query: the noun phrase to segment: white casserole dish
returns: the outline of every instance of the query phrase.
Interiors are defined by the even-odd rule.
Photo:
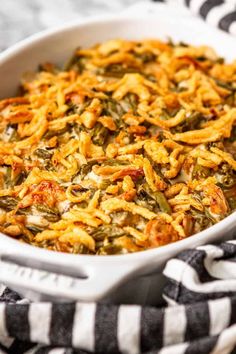
[[[163,281],[160,275],[166,261],[181,251],[185,249],[231,237],[236,225],[236,214],[234,213],[219,223],[200,233],[182,241],[159,248],[133,254],[110,256],[98,256],[63,254],[49,251],[18,242],[5,235],[0,234],[0,280],[23,295],[35,300],[40,299],[96,301],[101,300],[107,300],[115,302],[123,302],[153,304],[158,303]],[[127,39],[158,38],[166,39],[170,37],[175,41],[183,41],[197,45],[204,44],[214,47],[219,54],[231,60],[236,57],[235,39],[229,35],[209,27],[200,20],[192,17],[185,17],[184,11],[179,13],[165,5],[160,4],[150,5],[143,6],[136,6],[135,17],[132,8],[125,14],[112,17],[94,18],[35,35],[11,48],[0,55],[0,97],[6,97],[14,94],[22,74],[26,71],[36,69],[39,63],[49,61],[60,63],[66,60],[77,46],[86,46],[112,38],[122,37]]]

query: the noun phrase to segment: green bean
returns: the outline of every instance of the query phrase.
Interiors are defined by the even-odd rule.
[[[227,198],[228,203],[231,210],[235,210],[236,208],[236,201],[235,197],[231,197]]]
[[[18,203],[18,199],[8,196],[2,196],[4,197],[0,197],[0,208],[4,209],[8,211],[12,210],[16,207]]]
[[[194,166],[192,173],[192,178],[195,179],[199,179],[209,177],[211,173],[210,169],[204,166],[198,165],[197,162]]]
[[[217,179],[218,184],[224,189],[227,189],[233,187],[236,183],[236,174],[232,168],[227,164],[222,164],[221,168],[215,173],[215,175]]]
[[[8,124],[3,134],[5,138],[5,141],[10,142],[16,141],[19,140],[19,136],[17,132],[17,125],[15,124]]]
[[[57,67],[56,66],[56,65],[52,63],[47,62],[42,64],[41,65],[40,63],[38,68],[39,72],[47,72],[51,73],[56,74],[59,72],[59,68]]]
[[[121,165],[122,166],[126,165],[130,165],[130,162],[126,160],[111,159],[107,159],[102,165],[117,166]]]
[[[78,104],[70,103],[70,111],[69,109],[70,114],[77,114],[81,115],[90,104],[91,104],[92,100],[93,99],[88,98],[87,99],[84,103]],[[88,131],[86,127],[84,125],[80,124],[74,124],[74,128],[77,133],[79,133],[81,131]]]
[[[128,93],[124,98],[125,103],[126,101],[126,105],[125,109],[127,113],[130,110],[132,110],[135,115],[137,111],[137,109],[138,99],[136,95],[132,93]],[[122,106],[123,108],[125,107],[123,106]]]
[[[159,211],[156,209],[157,205],[157,204],[153,197],[142,187],[144,186],[141,186],[138,188],[137,197],[136,203],[141,206],[145,207],[150,210],[153,211]]]
[[[216,63],[223,64],[225,63],[225,59],[222,57],[218,57],[215,61]]]
[[[123,120],[122,117],[125,112],[121,105],[116,101],[111,98],[110,98],[106,100],[103,100],[103,108],[102,115],[107,115],[112,117],[115,121],[119,128],[123,127],[125,125]]]
[[[206,121],[206,119],[202,114],[198,112],[194,112],[182,122],[182,123],[171,129],[172,132],[185,132],[191,130],[199,129],[200,125],[203,121]]]
[[[63,134],[69,131],[69,125],[67,124],[63,129],[55,130],[50,130],[46,131],[46,132],[43,137],[45,139],[49,139],[55,136],[58,136]]]
[[[104,225],[97,227],[93,232],[92,230],[91,235],[96,241],[100,241],[105,239],[106,238],[110,238],[119,237],[125,234],[124,230],[121,228],[114,225]]]
[[[230,91],[235,91],[236,89],[231,85],[233,84],[229,84],[229,83],[218,79],[214,79],[217,85]]]
[[[122,78],[125,74],[130,73],[136,73],[140,72],[140,70],[134,67],[125,67],[119,64],[111,64],[106,67],[98,69],[97,72],[97,74],[102,76],[109,77]]]
[[[72,70],[79,71],[77,72],[82,73],[85,67],[85,57],[82,56],[78,54],[74,54],[67,62],[64,66],[64,70],[67,71]]]
[[[109,130],[101,124],[99,123],[98,122],[94,128],[93,127],[92,137],[93,143],[97,145],[102,146],[104,145],[107,139],[109,132]]]
[[[52,152],[47,150],[48,149],[45,149],[39,148],[35,150],[34,153],[37,157],[42,158],[46,160],[47,159],[51,159],[52,155]]]
[[[77,254],[92,254],[92,253],[85,245],[78,243],[74,245],[73,244],[72,253]]]
[[[167,214],[171,214],[171,208],[164,194],[165,193],[163,193],[159,191],[155,192],[153,194],[154,199],[155,199],[159,206],[161,211],[167,213]]]
[[[103,179],[99,184],[99,189],[104,190],[109,186],[113,183],[112,182],[110,179]]]
[[[29,230],[35,235],[38,233],[43,231],[44,229],[45,228],[41,228],[37,226],[33,225],[28,225],[27,228]]]
[[[88,161],[87,164],[82,164],[82,166],[81,166],[79,171],[79,175],[81,178],[82,179],[90,172],[91,172],[93,166],[97,164],[97,161],[95,160],[91,161]]]
[[[42,216],[46,219],[51,222],[55,222],[59,220],[60,218],[60,216],[58,210],[54,208],[51,208],[45,205],[41,204],[36,204],[34,206],[40,214]]]
[[[20,172],[17,174],[13,175],[13,179],[12,176],[12,168],[11,166],[7,166],[6,168],[5,166],[6,172],[4,178],[5,187],[7,188],[14,187],[16,185],[17,185],[21,184],[26,177],[26,173],[24,171]]]
[[[160,210],[163,212],[170,214],[171,214],[171,208],[164,194],[165,193],[159,192],[161,191],[152,192],[147,184],[145,184],[139,189],[138,194],[138,196],[143,198],[144,202],[147,202],[148,205],[152,205],[153,202],[150,199],[155,200],[155,201],[158,205]],[[150,200],[147,200],[147,196],[149,199]]]
[[[32,215],[32,209],[31,207],[27,207],[25,208],[20,208],[18,209],[16,214],[19,215],[27,215],[25,216],[29,215]]]
[[[120,254],[122,250],[121,246],[110,244],[107,245],[102,247],[98,250],[97,254],[102,255],[109,255]]]
[[[233,92],[228,96],[226,97],[225,102],[227,105],[231,106],[235,106],[236,104],[236,93],[234,92]]]
[[[147,52],[139,53],[135,53],[135,54],[138,58],[142,60],[143,63],[148,63],[156,60],[156,55],[153,53],[149,51],[145,51]]]
[[[190,212],[194,219],[194,232],[192,233],[196,233],[205,229],[211,226],[216,223],[216,221],[209,213],[207,209],[204,210],[204,212],[201,212],[193,208],[191,208]]]
[[[185,48],[189,47],[189,44],[185,43],[184,41],[180,41],[178,45],[183,47],[187,47]]]

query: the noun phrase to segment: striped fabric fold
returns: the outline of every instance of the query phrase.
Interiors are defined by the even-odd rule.
[[[15,293],[2,287],[2,294],[0,300],[9,299],[0,303],[0,353],[25,354],[49,354],[74,353],[80,354],[91,353],[114,354],[118,353],[131,354],[143,353],[148,354],[205,353],[220,354],[231,353],[236,347],[236,240],[231,240],[218,245],[208,245],[185,251],[169,261],[164,270],[164,274],[167,278],[167,283],[163,295],[168,306],[162,307],[144,307],[136,305],[116,305],[88,303],[26,303],[17,297]]]
[[[236,241],[229,241],[217,246],[213,245],[208,245],[199,247],[194,250],[188,250],[181,253],[178,257],[173,259],[168,262],[164,271],[164,275],[168,278],[168,283],[164,291],[164,297],[172,304],[188,303],[205,300],[220,298],[226,296],[231,296],[236,293]]]
[[[196,14],[200,16],[208,23],[218,28],[231,34],[236,35],[236,0],[164,0],[164,2],[172,4],[177,2],[179,4],[178,6],[184,5],[188,7],[192,13]],[[157,1],[159,0],[152,0]]]
[[[8,330],[11,328],[11,333],[16,338],[10,347],[3,346],[3,352],[24,354],[45,353],[86,353],[91,352],[91,339],[95,344],[94,353],[152,353],[157,352],[169,354],[181,352],[186,353],[210,353],[209,348],[214,352],[214,348],[233,348],[236,344],[236,325],[232,316],[236,311],[236,295],[232,298],[226,297],[219,300],[212,300],[185,306],[181,305],[161,309],[155,308],[143,308],[136,306],[125,305],[118,307],[97,305],[97,313],[94,323],[93,338],[86,338],[86,333],[84,334],[82,350],[80,343],[72,348],[71,343],[72,330],[68,328],[67,334],[65,334],[67,327],[60,322],[66,317],[69,319],[75,308],[73,304],[68,305],[63,315],[59,313],[56,325],[58,332],[57,337],[48,346],[48,340],[43,335],[38,337],[39,345],[30,344],[31,324],[39,333],[43,323],[38,322],[38,326],[27,318],[32,305],[16,304],[4,305]],[[26,332],[14,325],[16,317],[13,312],[22,314],[22,326]],[[102,310],[106,315],[106,321],[111,325],[107,334],[108,327],[102,325],[105,319],[100,317]],[[53,310],[51,307],[51,313],[47,326],[53,321]],[[119,320],[114,321],[114,311],[118,311]],[[100,320],[100,329],[95,328]],[[80,326],[72,321],[72,326]],[[88,304],[79,304],[86,308]],[[42,306],[49,306],[45,302]],[[83,333],[83,322],[81,328]],[[196,350],[201,347],[201,351]]]

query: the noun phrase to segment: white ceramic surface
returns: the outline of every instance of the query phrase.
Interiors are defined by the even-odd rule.
[[[0,52],[22,39],[37,32],[54,26],[63,25],[72,21],[94,15],[115,14],[130,5],[138,3],[143,0],[71,0],[52,0],[48,1],[42,0],[1,0],[0,13]],[[175,2],[179,0],[171,0]]]
[[[31,299],[47,298],[89,301],[105,299],[109,298],[109,293],[114,301],[126,301],[129,294],[129,302],[150,303],[155,303],[162,286],[159,282],[159,275],[166,261],[184,249],[216,241],[231,236],[233,231],[236,227],[236,213],[206,230],[182,241],[159,248],[133,254],[112,256],[71,255],[53,252],[20,243],[4,235],[0,235],[0,280]],[[6,97],[15,93],[20,78],[23,72],[36,69],[39,63],[46,61],[61,63],[68,58],[77,46],[86,46],[112,38],[120,37],[129,39],[156,38],[166,39],[170,37],[176,41],[183,41],[194,44],[206,44],[215,48],[219,54],[229,59],[236,58],[235,38],[216,29],[210,28],[199,19],[182,17],[182,12],[176,12],[162,4],[150,6],[136,6],[136,11],[129,10],[124,14],[113,17],[93,18],[35,35],[21,42],[0,55],[0,97]]]

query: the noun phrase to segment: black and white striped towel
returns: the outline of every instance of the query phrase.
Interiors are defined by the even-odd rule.
[[[236,36],[236,0],[153,0],[158,1],[165,2],[176,7],[176,6],[187,5],[191,11],[195,14],[199,15],[209,24],[219,28],[232,34]]]
[[[118,353],[131,354],[145,353],[152,354],[156,353],[165,354],[223,354],[232,353],[236,347],[236,241],[228,241],[217,246],[209,245],[182,252],[179,256],[169,261],[164,269],[164,273],[168,280],[163,295],[168,306],[160,308],[154,307],[143,307],[135,305],[122,305],[118,306],[92,303],[30,303],[25,299],[20,299],[18,295],[6,288],[2,287],[0,300],[0,353],[25,354],[73,354],[97,353],[104,354]]]

